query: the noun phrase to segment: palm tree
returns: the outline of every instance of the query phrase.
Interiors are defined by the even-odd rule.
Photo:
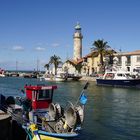
[[[79,72],[77,73],[81,73],[81,70],[83,66],[82,63],[79,63],[75,65],[75,69]]]
[[[61,58],[59,56],[53,55],[55,56],[51,56],[50,59],[49,63],[54,65],[55,71],[55,76],[57,73],[57,69],[60,63],[61,65],[62,63]]]
[[[108,64],[111,65],[113,64],[113,60],[114,54],[117,52],[112,49],[109,50],[106,50],[105,54],[107,55],[109,59]]]
[[[100,55],[100,59],[101,71],[104,72],[104,65],[103,56],[106,52],[107,49],[110,48],[107,44],[109,42],[107,42],[102,39],[103,40],[98,39],[96,42],[95,40],[93,44],[91,44],[95,47],[91,48],[93,52],[94,51],[98,51],[96,52]]]
[[[48,63],[44,65],[44,68],[48,69],[46,70],[49,71],[50,64]]]

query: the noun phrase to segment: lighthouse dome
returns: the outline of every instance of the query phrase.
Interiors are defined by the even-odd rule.
[[[75,30],[81,30],[81,27],[79,22],[78,21],[75,27]]]

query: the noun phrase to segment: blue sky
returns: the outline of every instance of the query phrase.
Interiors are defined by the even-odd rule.
[[[121,48],[122,51],[132,51],[140,49],[140,0],[0,0],[0,67],[7,69],[15,69],[16,65],[16,61],[18,61],[18,69],[31,70],[36,69],[37,59],[40,61],[40,69],[43,69],[44,64],[48,63],[50,56],[55,54],[61,57],[63,61],[68,57],[72,59],[73,53],[73,39],[74,27],[78,20],[80,23],[82,28],[83,40],[83,56],[89,53],[93,42],[98,39],[103,39],[114,49],[118,50]]]

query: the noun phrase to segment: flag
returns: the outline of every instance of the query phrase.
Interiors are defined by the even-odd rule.
[[[87,96],[83,93],[80,98],[80,103],[83,105],[85,105],[87,101]]]

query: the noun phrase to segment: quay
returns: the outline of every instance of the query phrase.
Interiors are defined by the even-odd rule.
[[[83,77],[79,80],[82,81],[91,81],[95,82],[97,77],[85,76],[81,76]]]
[[[0,140],[9,140],[11,135],[10,134],[11,129],[10,131],[11,128],[11,123],[10,125],[11,117],[10,116],[1,110],[0,111]]]
[[[4,112],[1,110],[0,111],[0,140],[17,140],[21,139],[19,140],[24,140],[26,139],[26,135],[24,131],[21,127],[21,126],[18,125],[16,121],[12,120],[12,117],[8,114]]]
[[[5,74],[6,77],[18,77],[31,78],[36,78],[43,75],[43,73],[42,72],[28,71],[6,71]]]
[[[16,77],[31,78],[36,78],[40,77],[44,75],[44,72],[36,73],[38,72],[20,72],[12,71],[14,72],[7,71],[5,74],[6,77]],[[97,77],[89,76],[82,76],[82,78],[78,80],[81,81],[91,81],[95,82]]]

